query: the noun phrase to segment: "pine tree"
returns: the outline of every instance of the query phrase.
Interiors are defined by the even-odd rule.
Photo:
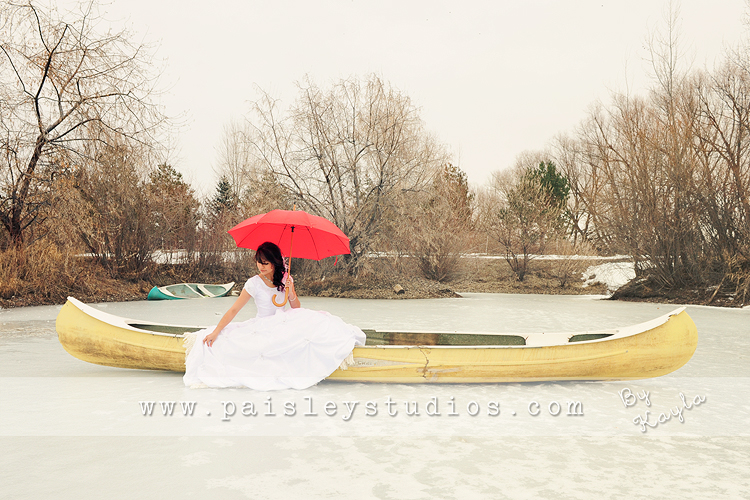
[[[237,201],[233,193],[231,184],[226,176],[222,176],[217,185],[215,196],[211,204],[213,214],[218,217],[229,211],[233,210],[237,205]]]

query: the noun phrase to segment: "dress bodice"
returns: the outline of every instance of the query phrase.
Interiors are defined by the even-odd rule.
[[[285,309],[283,307],[277,307],[272,302],[272,297],[276,295],[276,302],[280,304],[284,301],[284,292],[267,286],[259,275],[255,275],[246,282],[244,289],[253,297],[257,311],[256,317],[260,317],[273,316],[277,311]]]

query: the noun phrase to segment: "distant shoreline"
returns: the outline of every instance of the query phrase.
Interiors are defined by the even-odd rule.
[[[723,295],[711,297],[696,290],[661,291],[655,290],[641,290],[627,282],[629,277],[622,273],[613,277],[611,271],[628,260],[625,256],[607,257],[573,257],[580,262],[578,268],[573,269],[573,277],[561,287],[559,257],[547,256],[534,259],[530,272],[522,282],[517,280],[499,256],[472,256],[465,260],[459,278],[446,283],[442,283],[415,276],[363,274],[356,278],[338,275],[316,280],[305,276],[295,276],[299,294],[303,297],[318,297],[396,300],[459,297],[464,293],[490,293],[568,295],[604,295],[614,300],[737,307],[742,305],[733,303],[732,297]],[[73,296],[85,302],[118,302],[144,300],[154,283],[143,281],[104,279],[99,277],[94,284],[88,284],[78,290],[71,290],[63,296]],[[2,309],[30,306],[62,304],[65,300],[56,300],[31,292],[23,296],[0,299]],[[239,277],[232,293],[237,294],[247,277]],[[232,281],[226,276],[220,276],[211,282]],[[188,281],[175,276],[172,282]],[[596,270],[601,276],[591,275]]]

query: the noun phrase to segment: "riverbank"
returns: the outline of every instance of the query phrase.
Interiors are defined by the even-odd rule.
[[[457,278],[446,282],[436,282],[419,276],[366,274],[356,277],[333,276],[322,280],[299,281],[298,287],[302,295],[326,297],[369,299],[416,299],[458,297],[463,293],[531,293],[553,295],[569,295],[608,294],[619,286],[596,279],[587,270],[610,260],[596,258],[576,260],[573,270],[568,269],[566,278],[562,276],[559,260],[536,259],[522,282],[518,280],[503,259],[474,258],[465,260]]]
[[[499,293],[561,295],[611,295],[614,300],[742,307],[733,295],[724,293],[714,294],[715,290],[662,290],[642,284],[634,285],[632,265],[626,257],[563,257],[545,256],[533,260],[523,281],[518,280],[506,262],[500,258],[475,257],[463,259],[457,278],[447,282],[437,282],[418,276],[384,272],[364,272],[355,277],[335,274],[318,279],[300,274],[294,277],[300,296],[367,299],[418,299],[459,297],[464,293]],[[0,307],[5,308],[57,304],[62,304],[69,295],[85,302],[122,302],[143,300],[154,285],[183,282],[237,282],[232,294],[238,294],[247,276],[221,272],[205,272],[197,279],[178,266],[163,264],[151,273],[155,278],[151,281],[140,279],[116,279],[92,265],[75,280],[69,280],[68,286],[46,287],[41,291],[31,284],[12,295],[0,295]]]
[[[458,297],[463,293],[479,292],[490,293],[589,294],[606,294],[620,285],[604,279],[599,280],[588,270],[605,262],[614,262],[610,259],[591,258],[563,261],[559,259],[534,259],[524,281],[518,281],[503,259],[474,257],[465,259],[455,279],[448,282],[436,282],[419,276],[375,271],[363,272],[355,277],[335,274],[318,278],[296,273],[295,282],[301,296],[371,299],[417,299]],[[161,264],[149,273],[155,277],[150,281],[139,279],[115,279],[94,264],[82,263],[77,277],[57,286],[36,287],[31,283],[16,288],[16,293],[0,295],[0,307],[5,308],[41,305],[62,304],[69,295],[85,302],[120,302],[143,300],[154,285],[184,282],[237,282],[233,294],[238,294],[247,276],[225,272],[203,272],[199,279],[187,273],[195,271],[175,265]],[[385,269],[385,266],[372,265],[371,269]]]

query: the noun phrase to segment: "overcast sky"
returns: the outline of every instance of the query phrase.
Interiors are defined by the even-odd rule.
[[[112,0],[101,9],[115,23],[125,22],[142,41],[156,43],[156,60],[164,64],[162,86],[168,89],[162,100],[168,115],[184,117],[172,163],[202,193],[213,191],[216,183],[214,168],[224,125],[247,114],[248,102],[257,98],[256,85],[288,104],[296,97],[294,83],[309,75],[321,88],[339,79],[374,73],[409,96],[420,109],[427,129],[446,145],[473,185],[485,184],[490,172],[508,167],[523,150],[543,149],[556,134],[573,131],[596,100],[608,101],[612,91],[644,92],[650,81],[646,44],[649,33],[663,26],[669,0],[467,1],[331,1],[309,0],[283,1],[223,0]],[[745,34],[745,0],[684,0],[679,3],[684,60],[696,68],[714,66],[727,47],[736,46]]]

